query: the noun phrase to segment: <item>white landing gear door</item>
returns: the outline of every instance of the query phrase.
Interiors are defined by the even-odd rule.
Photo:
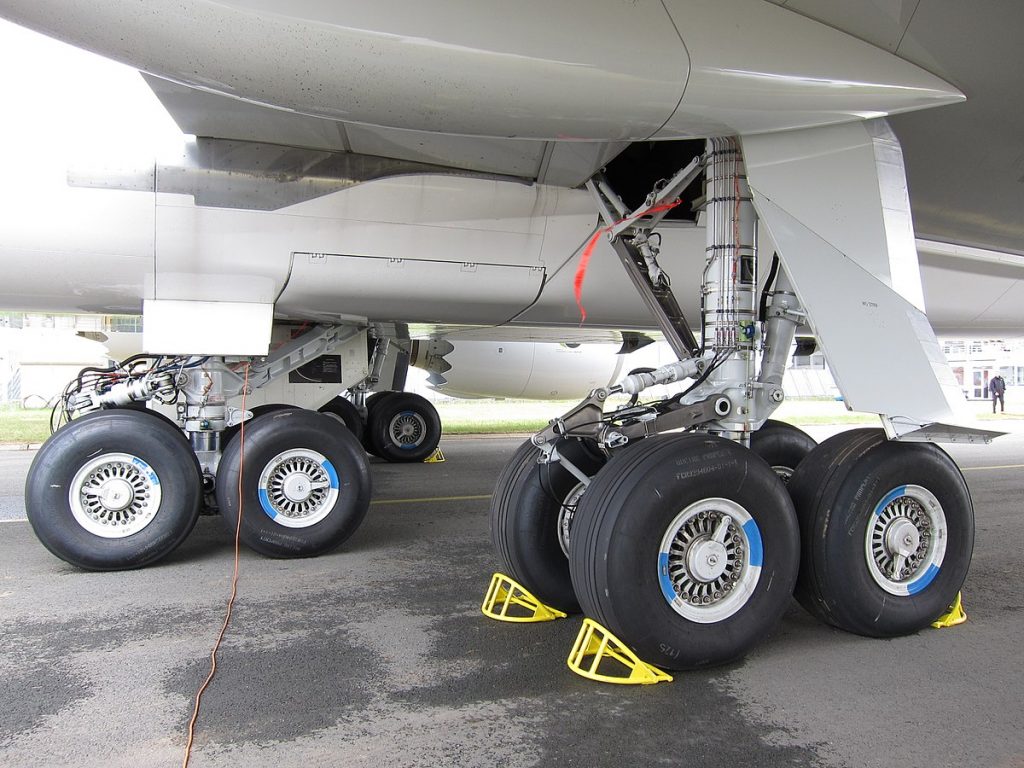
[[[910,434],[927,425],[969,423],[962,394],[925,314],[916,306],[923,303],[900,148],[883,123],[842,126],[744,138],[743,145],[755,208],[769,231],[849,409],[880,414],[891,438]],[[931,429],[929,439],[953,432]],[[894,284],[905,292],[911,301],[893,290]]]

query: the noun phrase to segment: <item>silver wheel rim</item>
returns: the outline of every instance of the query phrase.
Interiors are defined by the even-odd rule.
[[[83,529],[99,537],[112,539],[129,537],[145,529],[155,518],[161,502],[161,486],[158,476],[146,462],[136,456],[125,453],[107,453],[93,458],[79,469],[72,480],[69,490],[69,504],[74,518]]]
[[[722,498],[709,498],[693,503],[680,512],[668,527],[661,543],[658,566],[659,580],[664,597],[676,612],[688,620],[705,624],[719,622],[733,615],[747,604],[759,580],[763,559],[762,539],[757,524],[744,507],[734,501]]]
[[[258,493],[263,510],[277,524],[291,528],[305,528],[318,523],[330,514],[337,500],[339,492],[339,480],[335,468],[325,456],[311,449],[292,449],[278,454],[266,464],[259,478]]]
[[[772,465],[772,470],[780,479],[787,486],[794,472],[794,468],[783,465]]]
[[[569,558],[569,540],[572,523],[578,504],[586,489],[586,485],[580,481],[570,492],[560,506],[557,523],[559,544],[565,556]]]
[[[404,411],[395,415],[391,420],[388,427],[388,431],[392,441],[397,447],[403,450],[413,450],[422,444],[426,436],[427,426],[425,419],[420,415],[412,411]]]
[[[937,498],[926,488],[915,485],[905,485],[892,490],[879,501],[869,518],[865,538],[865,556],[869,571],[875,583],[890,594],[902,596],[914,595],[925,589],[939,573],[944,558],[948,533],[945,514]]]

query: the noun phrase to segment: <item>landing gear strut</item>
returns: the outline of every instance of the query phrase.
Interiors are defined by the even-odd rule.
[[[597,390],[523,446],[500,477],[492,503],[492,537],[504,566],[528,589],[571,611],[574,601],[647,660],[674,670],[718,664],[740,657],[766,636],[781,616],[796,584],[801,602],[817,617],[855,633],[888,636],[916,631],[938,617],[953,600],[967,572],[974,540],[970,497],[955,464],[934,445],[888,442],[881,430],[856,430],[819,445],[799,430],[768,418],[783,400],[782,378],[797,327],[807,320],[785,272],[774,266],[758,303],[756,217],[738,140],[710,139],[704,156],[653,190],[639,210],[630,213],[604,181],[587,183],[607,224],[612,245],[680,360],[651,372],[637,372],[615,387]],[[701,331],[693,335],[671,293],[668,278],[658,263],[658,238],[650,237],[667,203],[703,169],[705,173],[707,256],[701,292]],[[552,552],[558,537],[567,538],[572,594],[551,588],[558,580],[523,564],[561,564]],[[679,396],[653,403],[639,403],[636,396],[648,386],[686,380],[693,382]],[[561,448],[570,441],[588,441],[611,460],[594,468]],[[555,493],[530,492],[544,475],[563,478]],[[605,413],[606,401],[616,393],[634,396],[627,406]],[[569,527],[553,512],[571,496],[575,507]],[[669,430],[685,430],[690,434],[662,435]]]

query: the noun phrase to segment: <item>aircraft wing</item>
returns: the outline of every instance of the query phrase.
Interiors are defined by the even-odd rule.
[[[271,144],[427,164],[453,171],[505,176],[532,182],[569,187],[579,186],[628,146],[628,142],[603,141],[585,142],[555,141],[469,136],[382,127],[312,116],[296,112],[278,110],[183,85],[145,74],[146,81],[184,133],[205,137]]]

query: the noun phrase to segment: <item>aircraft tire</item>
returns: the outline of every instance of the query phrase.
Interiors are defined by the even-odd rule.
[[[750,450],[722,438],[695,434],[655,436],[621,450],[596,476],[581,501],[570,542],[570,572],[582,610],[623,640],[645,661],[664,668],[682,670],[722,664],[741,657],[766,637],[789,605],[798,570],[799,536],[795,513],[786,488],[767,463]]]
[[[374,392],[368,395],[365,400],[366,418],[364,422],[364,427],[361,437],[361,442],[365,450],[372,455],[379,456],[371,441],[370,436],[369,425],[372,414],[376,407],[388,397],[397,393],[393,391],[383,391],[379,392]]]
[[[179,436],[183,439],[186,444],[191,445],[187,436],[178,423],[161,412],[147,407],[144,403],[140,402],[129,405],[117,407],[130,410],[148,415],[155,418],[172,427]]]
[[[750,449],[768,463],[784,483],[788,482],[799,463],[817,446],[817,442],[806,433],[793,425],[775,420],[767,420],[761,428],[751,434]]]
[[[354,404],[344,397],[339,395],[319,408],[317,412],[330,416],[345,426],[361,444],[365,426],[359,411]]]
[[[269,403],[256,406],[250,409],[253,415],[246,427],[247,433],[254,420],[263,415],[289,409],[302,410],[297,406],[288,404],[276,403]],[[221,434],[221,445],[224,451],[231,441],[239,434],[241,427],[240,423],[225,428]]]
[[[188,536],[198,518],[202,496],[202,481],[198,461],[179,430],[148,414],[132,409],[111,409],[88,414],[69,423],[49,438],[36,455],[27,477],[25,495],[27,516],[38,538],[51,553],[82,569],[109,571],[145,567],[168,555]]]
[[[371,480],[366,456],[350,431],[333,428],[334,423],[329,416],[298,408],[276,411],[254,419],[245,434],[245,445],[234,439],[224,451],[219,468],[216,495],[219,508],[226,525],[234,533],[241,510],[240,540],[259,554],[279,558],[314,557],[332,550],[351,536],[365,517],[371,499]],[[241,499],[239,493],[239,473],[242,477]]]
[[[392,463],[421,462],[432,454],[439,444],[442,430],[440,418],[432,404],[421,396],[412,393],[396,392],[379,400],[369,412],[367,428],[368,438],[374,454]]]
[[[824,441],[795,472],[789,486],[801,523],[802,557],[796,595],[801,604],[820,620],[853,633],[873,637],[898,637],[923,629],[946,611],[961,588],[970,565],[974,539],[974,518],[972,500],[959,468],[941,448],[932,444],[888,442],[881,430],[858,430]]]
[[[505,572],[528,589],[545,604],[569,613],[578,611],[579,607],[570,576],[568,556],[564,549],[582,488],[579,480],[558,463],[537,464],[540,451],[528,440],[517,449],[499,476],[491,502],[490,513],[492,542]],[[559,442],[557,449],[587,475],[595,475],[605,461],[582,441],[570,439]]]

